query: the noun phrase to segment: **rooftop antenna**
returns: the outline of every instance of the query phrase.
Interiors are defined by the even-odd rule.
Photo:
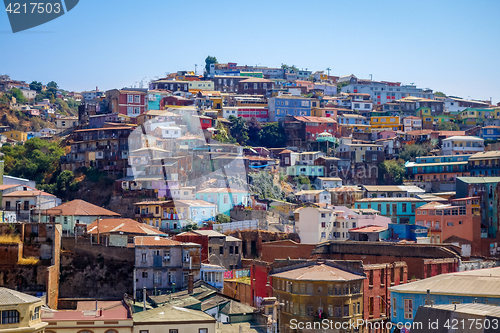
[[[197,66],[199,65],[195,64],[195,75],[197,75]]]
[[[328,71],[328,76],[330,76],[330,70],[332,70],[328,67],[327,69],[326,67],[327,73]]]
[[[370,81],[374,80],[372,78],[372,74],[369,74],[370,78]]]

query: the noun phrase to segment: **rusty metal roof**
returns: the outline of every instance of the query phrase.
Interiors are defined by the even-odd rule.
[[[120,216],[120,214],[114,212],[95,205],[80,199],[76,199],[62,204],[56,207],[47,210],[47,215],[53,215],[76,216]]]

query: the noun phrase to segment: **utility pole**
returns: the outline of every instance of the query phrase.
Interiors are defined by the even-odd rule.
[[[372,74],[369,74],[370,78],[370,81],[372,81]]]
[[[328,76],[330,76],[330,70],[332,70],[328,67],[327,69],[326,67],[327,73],[328,71]]]
[[[197,75],[197,66],[199,65],[195,64],[195,75]]]

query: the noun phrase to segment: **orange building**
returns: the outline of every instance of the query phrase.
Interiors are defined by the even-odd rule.
[[[481,219],[480,212],[479,197],[468,197],[459,199],[450,200],[451,204],[445,204],[437,202],[431,202],[416,209],[415,216],[416,224],[429,228],[431,243],[435,244],[448,243],[452,237],[453,242],[458,242],[462,248],[462,256],[481,255]]]

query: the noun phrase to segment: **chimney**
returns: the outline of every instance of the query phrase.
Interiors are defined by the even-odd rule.
[[[188,276],[188,294],[193,294],[193,290],[194,288],[193,283],[194,285],[194,279],[192,271],[192,257],[190,257],[190,268]]]
[[[430,289],[427,289],[427,295],[425,303],[425,305],[430,305]]]
[[[146,311],[146,288],[144,285],[143,290],[143,311]]]
[[[98,309],[98,302],[96,299],[95,304],[95,311],[99,310]]]
[[[100,308],[99,312],[99,316],[102,317],[103,313],[103,308]]]

